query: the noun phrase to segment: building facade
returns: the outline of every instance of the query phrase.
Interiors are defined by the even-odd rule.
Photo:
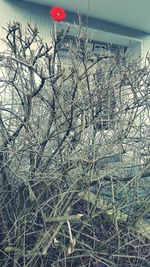
[[[140,55],[144,58],[149,50],[150,44],[150,22],[148,10],[150,5],[148,1],[144,4],[136,0],[129,1],[129,0],[123,2],[118,0],[110,1],[112,0],[104,0],[100,1],[94,0],[77,0],[75,1],[71,0],[67,1],[57,0],[20,0],[1,0],[0,23],[0,36],[5,37],[5,31],[1,28],[6,26],[9,21],[19,21],[24,27],[28,22],[30,23],[37,24],[40,34],[44,38],[46,42],[50,42],[50,32],[52,25],[52,21],[49,16],[49,11],[51,7],[57,5],[64,8],[67,13],[67,18],[65,22],[59,23],[58,28],[67,23],[71,24],[71,31],[72,35],[76,34],[76,29],[75,24],[77,25],[79,21],[78,14],[80,14],[81,22],[87,29],[89,38],[99,41],[117,45],[128,46],[132,51],[134,56]],[[141,13],[143,17],[139,21],[139,14]],[[3,45],[1,44],[1,50]]]

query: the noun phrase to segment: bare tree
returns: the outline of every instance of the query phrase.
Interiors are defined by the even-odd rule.
[[[141,67],[141,59],[132,60],[130,52],[119,49],[114,53],[109,45],[98,53],[93,52],[90,47],[90,42],[79,25],[79,35],[65,45],[64,39],[69,35],[69,29],[57,31],[57,35],[52,32],[53,43],[49,46],[40,38],[37,28],[28,24],[25,32],[19,23],[8,24],[6,43],[8,48],[6,52],[1,53],[0,60],[1,73],[0,82],[1,103],[0,108],[0,125],[1,129],[0,144],[1,194],[1,258],[2,266],[116,266],[130,266],[149,266],[150,255],[149,228],[149,189],[150,166],[149,159],[150,151],[149,118],[149,57],[147,56],[145,65]],[[64,44],[67,51],[65,58],[61,57]]]

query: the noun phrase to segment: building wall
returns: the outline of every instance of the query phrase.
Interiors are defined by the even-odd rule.
[[[51,42],[50,31],[52,26],[52,22],[49,16],[49,9],[41,6],[40,7],[34,4],[21,1],[9,0],[1,0],[0,9],[0,37],[3,38],[6,36],[6,33],[2,27],[6,28],[9,21],[11,22],[16,21],[21,23],[24,28],[28,24],[26,23],[31,23],[32,25],[37,24],[37,26],[39,30],[40,35],[44,38],[45,41],[49,43]],[[2,50],[4,46],[2,42],[0,42],[0,50]]]
[[[150,35],[148,35],[146,36],[142,39],[142,43],[141,52],[144,59],[147,54],[148,52],[150,56]]]
[[[0,38],[6,38],[7,32],[2,28],[7,28],[8,23],[19,22],[22,26],[24,30],[27,25],[27,23],[31,23],[31,25],[35,25],[36,24],[39,30],[39,32],[40,36],[44,38],[45,42],[47,42],[50,47],[52,41],[51,38],[50,33],[52,26],[52,22],[49,16],[49,9],[46,8],[41,6],[40,10],[38,6],[31,3],[30,4],[26,2],[19,0],[21,1],[15,0],[0,0]],[[4,90],[1,85],[0,92],[0,101],[4,102],[4,103],[10,105],[9,100],[13,98],[10,92],[9,88],[8,88]],[[7,49],[5,44],[1,39],[0,41],[0,52],[2,52]],[[2,67],[0,70],[0,78],[2,73],[4,73]]]
[[[46,42],[50,43],[51,41],[50,33],[52,25],[52,21],[49,16],[50,7],[48,7],[20,0],[1,0],[0,19],[0,37],[5,37],[5,31],[1,28],[6,26],[9,21],[17,21],[21,23],[25,28],[27,22],[35,24],[36,23],[39,30],[40,34]],[[132,50],[134,55],[139,55],[141,52],[141,45],[140,32],[131,30],[131,29],[121,26],[108,22],[104,22],[104,21],[92,18],[88,18],[88,29],[85,25],[85,30],[88,34],[88,37],[100,41],[122,45],[129,46]],[[77,14],[67,12],[67,21],[63,23],[57,23],[57,27],[66,27],[68,22],[71,26],[71,34],[77,34],[78,30],[74,23],[78,24],[78,18]],[[85,16],[81,16],[81,19],[84,25],[87,23],[87,19]],[[2,50],[2,42],[0,46]]]
[[[24,27],[29,23],[33,24],[37,24],[39,31],[40,36],[42,36],[46,42],[50,45],[52,40],[50,34],[52,27],[52,21],[49,16],[49,11],[50,7],[46,7],[22,1],[14,0],[1,0],[0,13],[0,37],[3,38],[5,37],[6,33],[2,28],[2,26],[6,28],[9,21],[13,22],[14,21],[20,22]],[[129,45],[134,57],[136,57],[141,53],[141,43],[142,45],[142,52],[144,56],[148,50],[150,46],[150,37],[148,36],[144,38],[141,37],[141,40],[134,35],[134,37],[128,36],[132,33],[122,29],[122,36],[120,33],[122,28],[118,28],[115,25],[111,26],[110,23],[103,25],[103,28],[101,23],[97,23],[97,20],[91,19],[91,22],[89,19],[89,26],[92,27],[88,29],[88,34],[89,38],[94,38],[92,39],[113,43],[124,45]],[[77,22],[77,18],[72,16],[72,14],[68,14],[68,19],[72,26],[71,33],[75,35],[78,31],[76,26],[73,26],[73,22]],[[60,28],[61,26],[65,27],[67,26],[66,22],[57,24]],[[0,45],[0,52],[5,48],[1,40]]]

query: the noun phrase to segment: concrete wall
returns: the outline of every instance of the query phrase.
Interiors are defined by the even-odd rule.
[[[40,34],[44,39],[45,41],[49,43],[51,42],[50,31],[52,26],[52,22],[49,16],[49,9],[41,6],[40,7],[31,3],[24,2],[20,0],[21,1],[11,0],[0,0],[0,37],[3,38],[6,36],[6,32],[1,28],[3,27],[7,27],[7,25],[9,21],[11,22],[15,21],[19,22],[25,27],[29,21],[32,25],[36,23],[39,30]],[[3,46],[2,41],[0,44],[0,50],[2,50]]]
[[[50,7],[47,7],[26,2],[17,0],[1,0],[0,11],[0,37],[3,38],[5,37],[6,33],[1,27],[7,27],[8,22],[18,21],[25,27],[28,22],[32,24],[36,23],[39,30],[39,34],[43,37],[46,42],[50,45],[51,39],[50,33],[52,28],[52,21],[49,16]],[[119,26],[105,22],[104,24],[101,20],[92,19],[92,18],[88,20],[88,33],[89,37],[99,41],[102,41],[124,45],[129,45],[130,48],[134,57],[137,57],[142,52],[143,57],[146,54],[150,46],[150,36],[145,34],[145,36],[136,31],[131,30],[124,27]],[[72,26],[71,33],[76,35],[77,31],[77,27],[72,25],[74,22],[78,22],[76,14],[68,13],[68,22],[70,22]],[[60,26],[66,27],[67,23],[65,22],[63,23],[58,23],[57,26],[62,27]],[[3,43],[0,41],[0,52],[4,49]],[[84,23],[85,21],[85,17],[82,17]]]
[[[148,52],[150,56],[150,35],[148,35],[146,36],[142,39],[142,45],[141,52],[144,59],[147,54]]]
[[[9,21],[18,21],[24,26],[26,26],[27,22],[35,24],[36,23],[39,30],[40,34],[46,42],[50,43],[51,41],[50,33],[52,25],[52,21],[49,16],[49,11],[51,7],[48,7],[19,0],[1,0],[0,13],[0,36],[3,37],[5,36],[5,31],[1,28],[6,26]],[[135,30],[135,31],[129,28],[117,25],[113,23],[92,18],[88,18],[88,29],[87,30],[89,39],[90,37],[98,41],[102,41],[121,45],[125,45],[129,46],[132,50],[134,55],[139,55],[141,52],[141,38],[143,37],[143,33],[139,31]],[[77,34],[77,28],[74,24],[78,24],[78,15],[67,11],[67,21],[65,22],[57,23],[57,27],[66,27],[68,22],[71,26],[71,34]],[[83,25],[86,25],[87,21],[86,17],[82,15],[81,18]],[[1,44],[1,50],[2,48],[2,42]]]

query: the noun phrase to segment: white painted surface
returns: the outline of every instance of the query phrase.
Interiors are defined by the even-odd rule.
[[[41,6],[21,0],[20,1],[10,0],[1,0],[0,19],[0,37],[4,38],[6,34],[2,27],[6,27],[7,24],[10,20],[11,22],[16,21],[20,22],[24,28],[28,22],[34,24],[36,23],[40,34],[49,45],[51,44],[51,39],[50,34],[52,26],[52,21],[49,15],[49,7]],[[140,44],[140,40],[133,39],[123,35],[111,33],[109,32],[105,32],[100,29],[92,29],[88,28],[88,37],[100,41],[122,45],[129,45],[131,48],[134,47],[133,51],[135,54],[139,54],[141,49]],[[76,34],[77,31],[72,23],[71,28],[71,33]],[[59,27],[65,27],[67,23],[63,22],[56,25]],[[66,5],[70,6],[72,1],[68,2],[66,0],[63,2],[65,6]],[[0,42],[0,49],[1,51],[5,48],[2,42]],[[39,1],[38,0],[34,1],[42,4],[46,3],[46,0]],[[51,7],[55,2],[51,0],[47,1]],[[80,0],[81,4],[80,8],[83,9],[83,2]],[[61,4],[61,1],[56,0],[55,3]],[[85,13],[87,0],[84,0],[85,6]],[[98,4],[99,1],[100,0],[96,0]],[[107,10],[111,9],[111,7]],[[94,2],[93,5],[94,7]]]
[[[9,21],[13,22],[13,21],[17,22],[16,21],[21,23],[23,27],[26,27],[27,23],[31,23],[32,25],[37,24],[40,34],[40,36],[42,36],[46,42],[50,43],[51,41],[50,33],[52,25],[52,22],[49,16],[49,12],[45,13],[45,9],[39,9],[35,4],[31,9],[31,4],[29,7],[29,4],[21,1],[20,1],[19,5],[17,2],[13,1],[0,0],[0,37],[3,38],[6,36],[6,32],[2,29],[2,26],[6,28]],[[2,51],[3,47],[2,41],[0,44],[0,48]]]
[[[43,5],[51,6],[58,5],[70,11],[75,12],[77,10],[81,13],[89,16],[92,17],[101,19],[122,25],[135,29],[136,29],[150,33],[150,0],[24,0],[27,1],[37,3]]]
[[[142,43],[142,55],[145,59],[145,57],[147,54],[148,52],[150,56],[150,35],[146,36],[148,37],[143,38]]]

